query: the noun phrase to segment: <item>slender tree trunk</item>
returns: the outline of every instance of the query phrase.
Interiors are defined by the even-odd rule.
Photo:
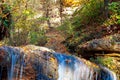
[[[109,12],[108,7],[109,0],[104,0],[104,13],[106,18],[110,17],[109,16]]]
[[[62,16],[63,18],[62,14],[63,8],[62,4],[62,0],[60,0],[60,10],[58,11],[60,11],[61,23],[62,25],[62,18],[63,20]]]
[[[46,15],[48,27],[51,28],[50,17],[49,18],[49,13],[50,1],[46,0]]]
[[[48,19],[47,22],[49,29],[51,26],[51,24],[49,18],[50,20],[49,13],[49,9],[47,5],[46,14],[46,18]]]

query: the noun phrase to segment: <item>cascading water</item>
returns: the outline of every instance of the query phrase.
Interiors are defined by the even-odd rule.
[[[50,53],[44,52],[37,50],[38,51],[33,51],[33,53],[31,53],[33,56],[33,58],[29,57],[31,58],[29,64],[32,60],[32,64],[31,65],[35,66],[33,67],[37,74],[36,75],[35,79],[32,80],[117,80],[116,76],[113,72],[108,69],[104,67],[95,68],[91,67],[86,64],[80,59],[76,58],[76,57],[64,54],[56,53],[54,52]],[[6,53],[7,54],[5,58],[4,58],[9,64],[5,64],[6,65],[7,65],[7,78],[3,80],[22,80],[24,74],[23,73],[24,69],[24,65],[27,65],[24,62],[26,56],[20,52],[20,50],[15,48],[9,47],[2,47],[1,49],[3,49]],[[57,77],[53,78],[55,77],[50,78],[49,75],[51,74],[50,71],[51,68],[49,59],[54,57],[55,59],[56,60],[57,58],[56,65],[57,63],[59,64],[55,66],[59,66],[55,69],[58,69],[58,75],[58,79]],[[1,61],[0,63],[0,80],[3,78],[3,73],[2,75],[3,69],[2,63]],[[56,76],[57,76],[57,75],[53,75]],[[52,55],[53,57],[51,57]],[[54,66],[53,64],[52,66]],[[3,62],[4,63],[4,60]]]
[[[10,47],[6,47],[6,46],[5,47],[2,47],[3,50],[5,50],[6,53],[7,53],[7,57],[6,58],[7,58],[7,60],[9,63],[7,67],[7,80],[13,80],[15,77],[16,76],[16,80],[21,80],[22,79],[23,65],[24,64],[24,56],[22,56],[20,55],[20,51],[16,49],[14,49]],[[16,67],[18,68],[18,67],[21,68],[17,71],[18,73],[15,73],[15,69]],[[18,77],[18,74],[21,74],[19,75],[19,79],[17,78]],[[2,71],[1,71],[1,75],[2,75]],[[22,58],[21,60],[20,58]],[[18,64],[19,66],[17,66]],[[2,68],[2,65],[1,65]],[[18,71],[20,71],[18,72]],[[19,64],[20,64],[20,65]],[[19,72],[20,72],[20,73]],[[2,76],[1,77],[2,77]]]
[[[12,52],[8,53],[10,54],[11,64],[10,68],[9,66],[8,69],[8,80],[12,80],[12,79],[14,75],[14,71],[15,65],[17,61],[18,55],[16,55]]]
[[[93,80],[93,72],[94,71],[90,70],[90,68],[85,65],[81,60],[81,62],[72,56],[68,56],[64,54],[58,54],[56,53],[55,55],[58,60],[59,64],[59,66],[58,70],[59,76],[58,80]]]
[[[18,79],[22,80],[23,72],[23,70],[25,63],[24,64],[25,55],[23,55],[20,63],[20,78]]]
[[[101,68],[101,69],[100,71],[96,70],[93,69],[89,67],[81,61],[72,56],[69,56],[64,54],[54,53],[54,54],[57,59],[59,63],[58,71],[59,75],[59,76],[58,80],[117,80],[116,77],[109,69],[105,68]]]

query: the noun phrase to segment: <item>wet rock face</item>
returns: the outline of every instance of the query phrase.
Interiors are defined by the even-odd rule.
[[[39,47],[39,49],[37,48],[36,50],[35,48],[31,49],[25,51],[23,47],[23,49],[21,48],[5,47],[1,47],[0,50],[0,70],[1,70],[0,74],[2,74],[2,77],[0,78],[7,80],[7,79],[10,80],[16,80],[20,79],[25,80],[56,80],[58,76],[57,75],[57,63],[55,59],[51,53],[44,49]],[[34,47],[36,46],[31,46]],[[4,66],[3,64],[4,62]],[[54,76],[55,75],[57,76]]]
[[[43,80],[41,79],[46,80],[56,80],[58,76],[57,75],[57,64],[58,66],[57,61],[54,57],[52,53],[53,52],[55,51],[52,50],[44,47],[32,46],[34,45],[30,45],[23,47],[23,49],[24,51],[27,56],[26,57],[26,62],[25,60],[26,64],[32,65],[32,67],[34,70],[36,75],[35,78],[37,80]]]
[[[0,52],[0,62],[4,62],[2,61],[4,60],[6,55],[4,50],[1,49]]]
[[[96,66],[92,66],[92,62],[88,64],[87,65],[87,61],[83,60],[84,59],[79,58],[69,55],[57,53],[48,49],[47,48],[30,45],[20,48],[16,47],[10,47],[4,46],[6,47],[0,47],[0,56],[1,60],[0,65],[0,74],[2,74],[0,77],[2,80],[102,80],[100,79],[109,80],[116,80],[116,76],[108,69],[104,68],[100,68],[100,67],[94,64]],[[105,74],[107,76],[105,76],[101,74]],[[1,64],[4,63],[4,65]],[[89,65],[90,64],[91,64],[91,66]]]
[[[32,64],[33,62],[33,66],[35,70],[37,75],[36,74],[36,79],[39,80],[43,80],[41,79],[46,80],[56,80],[58,76],[57,75],[57,62],[53,55],[54,54],[52,54],[48,52],[43,52],[35,51],[35,54],[37,55],[32,55],[31,59],[30,60]],[[35,57],[38,56],[37,58]]]

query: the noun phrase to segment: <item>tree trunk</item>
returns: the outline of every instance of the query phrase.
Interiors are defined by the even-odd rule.
[[[108,8],[109,0],[104,0],[104,10],[105,18],[107,19],[109,16],[109,12]]]
[[[63,22],[62,17],[63,17],[62,14],[63,9],[62,0],[60,0],[60,4],[59,2],[60,6],[60,10],[58,11],[60,11],[61,23],[62,25],[62,20]]]
[[[46,15],[48,27],[51,28],[50,17],[49,18],[49,13],[50,1],[46,0]]]

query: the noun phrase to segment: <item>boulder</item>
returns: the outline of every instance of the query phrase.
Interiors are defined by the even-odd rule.
[[[20,79],[25,80],[56,80],[58,76],[56,75],[58,74],[56,70],[57,70],[57,62],[54,57],[53,54],[50,53],[55,51],[52,50],[44,47],[40,47],[32,45],[26,45],[28,46],[20,47],[22,48],[16,47],[4,46],[0,48],[0,69],[2,72],[1,71],[2,77],[0,77],[4,80],[16,80]],[[54,76],[55,75],[57,76]]]
[[[87,51],[85,52],[89,51],[87,52],[91,51],[95,51],[93,52],[97,51],[101,51],[110,52],[115,52],[120,53],[120,34],[115,34],[110,36],[109,36],[99,39],[95,39],[93,40],[78,46],[78,52],[81,51]]]

